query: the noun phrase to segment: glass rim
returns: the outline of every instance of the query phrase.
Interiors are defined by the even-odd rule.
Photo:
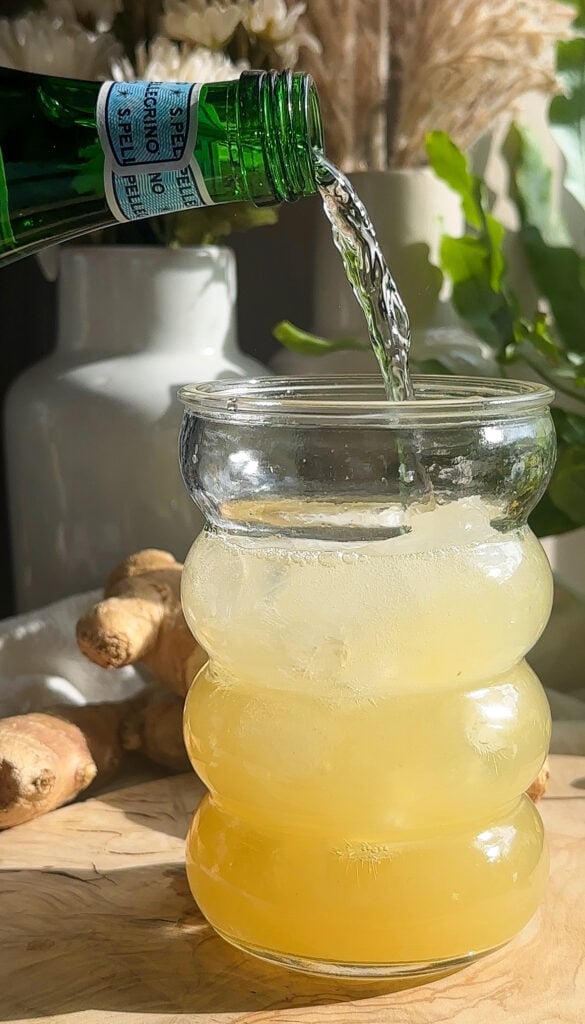
[[[422,426],[433,423],[470,422],[532,415],[547,408],[555,397],[554,391],[546,385],[535,382],[498,378],[437,375],[413,375],[412,380],[417,398],[405,401],[389,401],[385,396],[381,377],[374,375],[271,377],[224,379],[184,385],[178,391],[178,397],[186,408],[206,418],[234,422],[307,423],[307,421],[390,426]]]

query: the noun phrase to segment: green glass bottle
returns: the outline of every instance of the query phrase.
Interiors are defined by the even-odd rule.
[[[324,147],[317,89],[308,75],[288,72],[246,72],[237,80],[199,85],[180,83],[98,83],[41,76],[0,68],[0,265],[31,254],[43,247],[116,223],[214,203],[249,201],[262,205],[289,201],[317,192],[314,155]]]

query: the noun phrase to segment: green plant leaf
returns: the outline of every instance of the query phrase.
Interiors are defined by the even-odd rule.
[[[585,0],[562,0],[568,3],[576,9],[576,17],[572,25],[576,28],[585,28]]]
[[[529,525],[537,537],[548,537],[569,532],[577,528],[577,524],[554,504],[547,490],[529,517]]]
[[[566,170],[564,186],[585,209],[585,36],[565,41],[560,41],[557,45],[557,73],[566,94],[553,97],[549,109],[549,120],[552,133],[566,161]]]
[[[443,133],[433,133],[428,140],[429,159],[438,176],[458,192],[467,205],[468,233],[462,238],[443,237],[440,253],[440,266],[453,283],[453,306],[483,340],[493,346],[499,365],[518,359],[531,365],[540,377],[573,399],[585,402],[585,333],[583,326],[585,307],[585,260],[571,249],[569,233],[556,210],[551,194],[551,173],[527,132],[515,127],[505,141],[513,195],[520,215],[521,234],[540,302],[535,313],[521,316],[520,304],[510,286],[502,250],[505,229],[489,212],[487,189],[482,181],[470,175],[465,159]],[[540,537],[567,532],[585,524],[585,416],[554,410],[559,442],[559,457],[549,487],[528,521]],[[579,1],[585,12],[585,0]]]
[[[571,238],[555,203],[552,199],[552,170],[545,162],[541,152],[531,132],[524,127],[513,122],[508,132],[502,150],[507,163],[510,176],[510,188],[511,196],[517,206],[521,223],[531,225],[539,231],[544,242],[550,246],[570,246]]]
[[[548,300],[558,332],[568,350],[578,352],[585,351],[585,333],[583,326],[585,307],[585,259],[567,244],[569,237],[568,232],[556,211],[551,196],[551,174],[530,134],[519,126],[513,126],[506,139],[504,150],[510,172],[511,194],[517,207],[521,223],[520,232],[530,270],[540,294]]]
[[[570,444],[577,444],[585,446],[585,416],[573,413],[569,413],[564,410],[554,407],[551,411],[557,434],[559,439]]]
[[[578,526],[585,525],[585,445],[567,445],[560,453],[557,462],[549,487],[549,493],[554,505],[573,521]]]
[[[490,253],[490,284],[492,289],[496,292],[501,291],[505,269],[505,262],[503,252],[503,244],[505,233],[505,229],[502,224],[495,219],[491,214],[486,214],[484,224],[486,237],[489,245]]]
[[[482,224],[481,200],[478,179],[473,176],[469,169],[466,157],[451,140],[447,133],[440,131],[433,131],[426,136],[426,149],[430,164],[436,175],[461,197],[465,217],[470,226],[480,228]]]
[[[453,286],[453,302],[459,314],[471,324],[478,336],[495,348],[502,349],[513,338],[512,327],[513,321],[503,296],[493,289],[491,263],[489,248],[483,239],[468,235],[461,238],[443,237],[440,249],[441,266],[451,279]]]
[[[272,333],[276,340],[290,350],[304,355],[323,356],[335,351],[346,350],[370,351],[370,346],[351,338],[345,338],[330,340],[311,334],[300,329],[288,321],[282,321],[274,326]]]
[[[161,233],[168,244],[182,247],[186,246],[215,244],[235,232],[247,231],[253,228],[275,224],[278,219],[278,208],[272,206],[258,207],[251,203],[236,203],[232,204],[221,204],[182,211],[159,219]]]
[[[574,352],[585,352],[585,343],[584,316],[585,312],[585,285],[583,277],[585,270],[585,260],[570,248],[557,248],[547,246],[538,229],[526,223],[522,228],[521,232],[526,254],[534,280],[541,294],[548,300],[557,329],[567,349]]]
[[[547,316],[543,313],[538,312],[532,322],[519,317],[514,324],[514,336],[517,344],[528,343],[541,355],[551,362],[558,362],[560,352],[558,343],[551,332]]]
[[[440,255],[441,269],[450,277],[453,284],[453,303],[459,314],[470,323],[479,337],[501,352],[512,339],[514,303],[504,290],[504,282],[506,267],[503,253],[504,227],[492,216],[487,207],[487,191],[484,183],[470,172],[466,158],[445,132],[430,132],[425,140],[430,164],[437,175],[461,197],[463,213],[471,232],[462,238],[443,237]]]

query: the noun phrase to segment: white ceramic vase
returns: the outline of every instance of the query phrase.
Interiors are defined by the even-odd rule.
[[[233,252],[221,247],[170,249],[161,247],[63,247],[59,256],[57,347],[51,356],[22,374],[8,395],[5,413],[6,461],[17,610],[23,611],[79,591],[102,585],[116,563],[142,547],[162,547],[182,560],[202,525],[201,515],[187,495],[178,469],[177,442],[182,410],[175,392],[184,383],[222,377],[266,375],[266,369],[239,351],[236,338],[236,276]]]

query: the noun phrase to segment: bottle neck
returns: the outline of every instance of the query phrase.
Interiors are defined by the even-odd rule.
[[[59,272],[59,325],[58,352],[112,356],[141,352],[188,353],[194,357],[204,349],[206,355],[235,353],[237,349],[236,326],[236,277],[234,256],[230,250],[214,246],[178,249],[153,246],[89,246],[62,249]]]
[[[315,154],[323,151],[323,131],[318,96],[312,78],[307,74],[271,71],[267,72],[243,72],[238,84],[238,140],[243,152],[249,146],[251,150],[258,145],[258,126],[262,139],[265,168],[269,175],[275,202],[293,201],[301,197],[315,194],[318,190],[316,174]],[[254,165],[248,167],[245,158],[241,163],[248,180],[248,192],[256,200],[257,190],[254,176],[257,169]],[[257,124],[245,114],[255,107],[259,113]]]

